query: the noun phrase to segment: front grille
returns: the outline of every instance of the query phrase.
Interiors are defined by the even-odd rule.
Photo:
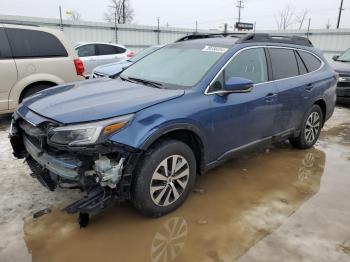
[[[32,137],[46,136],[46,132],[43,128],[35,126],[26,121],[22,119],[21,118],[18,122],[18,124],[20,128],[24,132],[28,135]]]
[[[337,83],[337,87],[343,88],[348,87],[350,87],[350,81],[348,82],[339,82]]]
[[[23,133],[23,135],[27,137],[33,144],[39,148],[43,149],[44,148],[46,144],[47,134],[46,130],[47,126],[46,124],[42,124],[38,126],[35,126],[25,120],[21,118],[18,120],[17,124],[19,128]]]

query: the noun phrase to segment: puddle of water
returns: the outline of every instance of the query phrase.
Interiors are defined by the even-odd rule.
[[[48,193],[26,176],[25,168],[14,161],[10,156],[10,148],[5,133],[0,136],[0,161],[7,175],[12,175],[15,179],[8,184],[6,176],[2,176],[0,191],[1,210],[9,212],[1,212],[0,221],[0,261],[153,261],[232,261],[236,259],[243,261],[282,261],[286,259],[296,261],[349,261],[350,231],[348,219],[350,215],[350,177],[348,171],[350,167],[349,122],[350,110],[338,108],[336,113],[327,124],[316,149],[303,150],[293,150],[286,144],[262,153],[253,154],[238,160],[231,161],[202,177],[198,178],[195,191],[178,210],[162,218],[152,219],[143,217],[128,204],[109,209],[92,220],[88,228],[81,230],[76,222],[77,217],[60,212],[60,207],[53,208],[52,213],[33,219],[31,215],[25,218],[23,231],[21,218],[23,213],[33,212],[69,199],[64,192]],[[4,125],[0,124],[0,131],[8,129],[8,119]],[[20,186],[23,190],[20,194],[14,190]],[[23,177],[14,174],[19,172],[19,167]],[[16,219],[10,219],[17,213]],[[35,202],[35,209],[30,207]]]
[[[257,154],[250,157],[229,162],[197,180],[196,187],[203,190],[198,193],[192,193],[183,206],[176,211],[164,217],[156,219],[145,218],[138,213],[128,204],[109,209],[92,220],[88,228],[80,230],[76,222],[76,217],[64,214],[55,208],[51,213],[35,219],[29,218],[25,219],[25,241],[34,261],[95,261],[99,260],[110,261],[221,261],[234,260],[243,254],[258,241],[272,232],[278,227],[305,202],[319,190],[325,163],[325,152],[315,149],[303,151],[286,148],[272,149],[269,153]]]

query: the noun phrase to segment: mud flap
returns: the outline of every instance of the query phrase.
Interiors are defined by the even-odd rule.
[[[87,226],[90,220],[90,216],[95,214],[107,207],[112,206],[116,202],[113,197],[113,193],[109,190],[108,191],[101,187],[96,187],[90,191],[85,197],[79,200],[64,208],[63,210],[69,214],[79,213],[78,223],[79,223],[81,229]]]
[[[105,189],[101,187],[97,187],[93,189],[83,198],[64,208],[63,210],[67,212],[68,214],[83,213],[93,214],[97,212],[102,209],[114,204],[112,193],[111,191],[103,190]]]

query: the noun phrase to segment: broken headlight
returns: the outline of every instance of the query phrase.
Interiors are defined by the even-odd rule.
[[[101,121],[92,122],[84,124],[79,124],[59,127],[51,129],[48,133],[48,138],[52,143],[72,146],[89,145],[94,144],[99,141],[100,141],[123,128],[123,127],[133,119],[133,113],[128,115],[122,116]]]

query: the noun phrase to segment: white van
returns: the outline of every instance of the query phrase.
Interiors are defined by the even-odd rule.
[[[17,106],[24,98],[44,89],[60,84],[84,79],[84,67],[82,62],[77,56],[76,52],[62,32],[37,26],[31,26],[11,24],[0,24],[0,77],[1,81],[0,86],[0,114],[13,112]]]

